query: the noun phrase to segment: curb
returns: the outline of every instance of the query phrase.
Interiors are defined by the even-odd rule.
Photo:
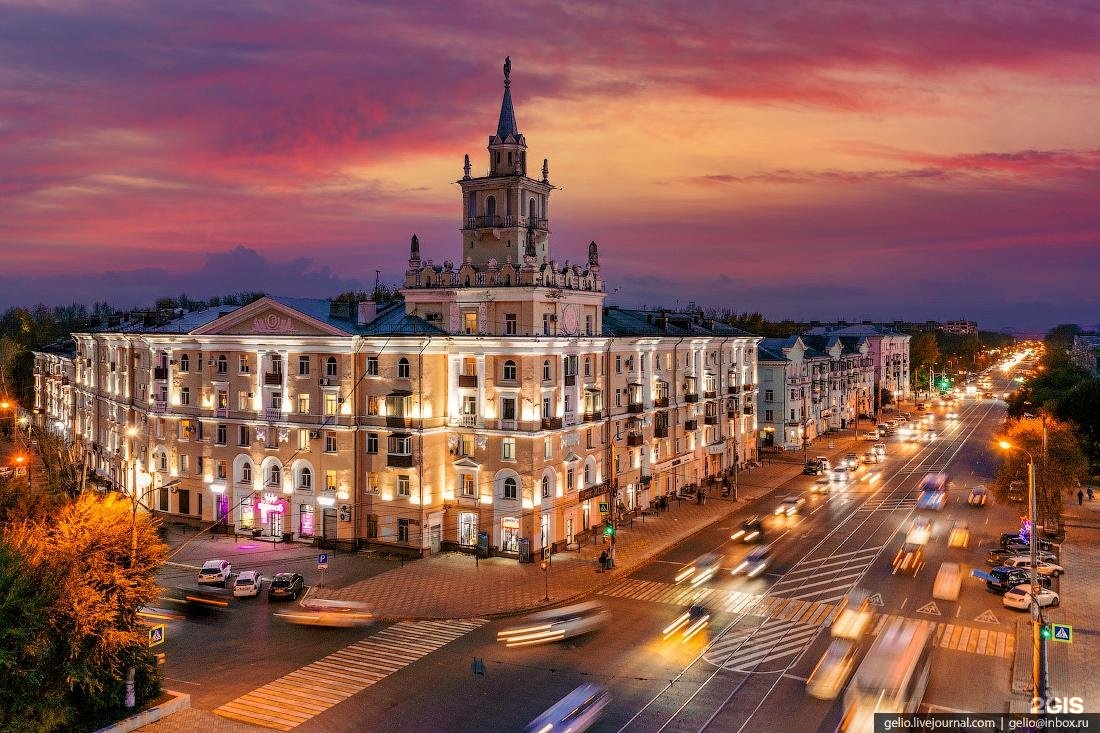
[[[161,704],[147,709],[133,716],[124,719],[116,723],[98,730],[96,733],[129,733],[149,724],[153,723],[173,714],[191,708],[191,702],[189,694],[167,690],[163,691],[173,698]]]

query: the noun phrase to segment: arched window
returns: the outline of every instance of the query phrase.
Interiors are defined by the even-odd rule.
[[[517,370],[516,363],[512,360],[507,360],[503,366],[503,379],[507,381],[515,381],[517,378]]]
[[[591,376],[591,359],[586,357],[584,365],[584,374],[587,378]]]
[[[548,476],[543,476],[541,483],[541,494],[543,498],[550,498],[550,482]]]
[[[218,374],[227,374],[228,370],[228,361],[226,356],[224,354],[217,356],[216,365],[216,370]]]
[[[550,360],[545,360],[543,366],[543,380],[547,381],[551,380],[552,376],[552,369]]]
[[[281,467],[277,464],[272,464],[269,470],[267,484],[272,487],[281,485]]]
[[[476,218],[476,200],[475,196],[471,194],[468,198],[467,205],[467,218],[472,220]]]
[[[496,215],[496,204],[494,196],[488,196],[486,200],[486,215],[489,220],[490,225],[494,223],[493,221]]]
[[[503,498],[508,499],[514,499],[518,498],[518,485],[516,479],[512,477],[504,478],[503,485]]]
[[[244,463],[241,468],[241,483],[251,483],[253,479],[252,472],[252,467],[251,463]]]
[[[311,469],[307,467],[303,467],[300,471],[299,476],[299,488],[306,490],[312,489],[312,473]]]
[[[532,197],[529,201],[528,224],[530,226],[534,226],[536,222],[537,216],[536,200]]]
[[[583,482],[586,487],[591,485],[592,481],[591,472],[591,464],[585,463],[583,471]]]
[[[398,363],[398,378],[410,378],[410,364],[407,358],[402,357]]]
[[[168,470],[168,457],[167,453],[162,451],[157,456],[157,465],[158,471],[165,472]]]
[[[190,365],[189,356],[185,353],[180,356],[179,363],[179,370],[182,372],[188,372],[190,369]]]
[[[337,361],[335,357],[331,356],[326,360],[326,377],[337,377]]]

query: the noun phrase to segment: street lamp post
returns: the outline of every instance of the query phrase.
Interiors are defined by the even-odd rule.
[[[1031,608],[1033,623],[1033,695],[1044,700],[1047,696],[1046,671],[1046,644],[1040,632],[1043,621],[1042,609],[1038,601],[1040,590],[1038,575],[1038,555],[1037,492],[1035,478],[1035,464],[1033,455],[1028,450],[1007,441],[1000,441],[998,445],[1004,450],[1019,450],[1028,457],[1029,514],[1030,526],[1029,541],[1031,572]]]

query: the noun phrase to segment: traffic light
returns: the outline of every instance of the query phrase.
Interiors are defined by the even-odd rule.
[[[605,537],[609,538],[615,536],[615,528],[613,523],[606,520],[603,533]]]
[[[1044,640],[1049,640],[1053,637],[1052,626],[1050,623],[1042,623],[1040,626],[1040,638]]]

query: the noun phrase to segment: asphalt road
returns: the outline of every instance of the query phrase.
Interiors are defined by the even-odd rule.
[[[1000,459],[993,454],[992,436],[1003,420],[1003,402],[967,399],[957,409],[960,419],[948,422],[937,408],[938,441],[917,444],[890,439],[885,463],[860,468],[852,485],[824,496],[810,494],[814,477],[799,477],[725,522],[701,531],[596,597],[610,607],[612,621],[595,633],[555,644],[511,649],[496,643],[496,632],[516,622],[513,618],[490,622],[380,678],[369,687],[318,713],[302,729],[326,731],[517,730],[584,681],[607,685],[613,698],[594,730],[681,731],[835,731],[841,719],[841,702],[807,697],[804,684],[828,644],[827,613],[846,592],[857,587],[875,594],[881,614],[927,619],[944,627],[944,644],[936,649],[924,707],[934,710],[998,711],[1007,709],[1016,612],[1008,610],[977,579],[965,578],[958,602],[932,599],[932,584],[941,561],[985,570],[985,553],[1002,532],[1017,528],[1021,505],[970,508],[965,501],[970,486],[990,480]],[[287,626],[271,617],[271,604],[263,597],[237,603],[218,618],[172,622],[168,643],[170,682],[193,695],[195,707],[211,709],[315,660],[378,633],[384,628],[324,629]],[[742,520],[755,513],[766,517],[766,538],[772,549],[772,564],[760,578],[729,575],[752,547],[729,539]],[[935,528],[916,575],[894,575],[891,562],[914,516],[931,516]],[[706,632],[686,642],[662,639],[661,630],[697,596],[713,614]],[[722,554],[724,570],[694,593],[674,584],[681,567],[708,551]],[[920,477],[936,470],[951,474],[947,506],[940,512],[917,511],[915,504]],[[808,498],[801,514],[790,518],[771,515],[779,497],[794,493]],[[968,548],[948,548],[947,536],[952,526],[965,523],[972,532]],[[306,552],[285,569],[312,569],[316,556]],[[484,661],[484,675],[471,672],[472,660]],[[994,384],[1002,391],[1008,378],[998,376]]]

